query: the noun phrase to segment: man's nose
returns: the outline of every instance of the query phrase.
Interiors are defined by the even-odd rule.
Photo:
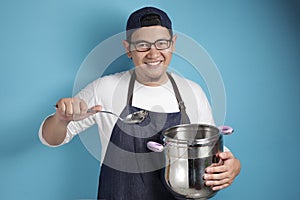
[[[151,44],[150,50],[149,51],[147,55],[148,56],[152,58],[158,57],[160,54],[160,50],[157,50],[154,44]]]

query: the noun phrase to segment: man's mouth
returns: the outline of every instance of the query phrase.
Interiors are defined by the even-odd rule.
[[[160,64],[162,61],[150,61],[145,63],[145,64],[152,66],[156,66]]]

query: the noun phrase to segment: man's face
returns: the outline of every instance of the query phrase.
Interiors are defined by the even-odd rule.
[[[126,41],[123,43],[126,49],[128,57],[132,58],[137,76],[138,81],[144,84],[152,85],[156,85],[165,83],[168,79],[166,73],[168,65],[169,66],[172,56],[172,54],[175,49],[175,45],[176,37],[171,38],[169,31],[167,28],[159,26],[153,26],[149,27],[143,27],[138,29],[134,32],[131,37],[131,45]],[[142,52],[137,51],[136,46],[137,42],[142,42],[140,41],[152,43],[151,47],[148,51]],[[161,45],[159,41],[166,41],[172,40],[169,48],[162,50],[158,50],[153,43],[157,41],[157,46]],[[143,46],[143,43],[140,45]]]

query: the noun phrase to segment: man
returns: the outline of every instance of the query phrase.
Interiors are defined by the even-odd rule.
[[[161,132],[167,128],[180,124],[195,123],[214,124],[210,106],[203,91],[196,83],[178,76],[167,72],[175,47],[177,37],[173,34],[171,21],[164,11],[152,7],[145,7],[131,14],[127,22],[127,39],[123,42],[127,55],[131,59],[135,66],[134,70],[114,74],[97,79],[72,98],[62,98],[57,103],[57,109],[55,114],[47,118],[41,127],[40,138],[44,144],[53,146],[67,143],[77,134],[94,124],[98,125],[102,146],[102,163],[99,181],[98,199],[174,199],[174,197],[163,185],[160,174],[162,169],[147,170],[141,165],[151,165],[153,161],[145,159],[149,152],[146,143],[151,140],[162,142]],[[219,165],[215,164],[207,168],[204,177],[206,185],[215,190],[223,189],[231,184],[240,171],[240,162],[228,151],[218,154],[223,164]],[[106,110],[113,111],[122,116],[141,110],[145,110],[149,112],[145,120],[139,124],[130,125],[120,122],[114,116],[89,113],[88,108],[95,111]],[[140,155],[146,155],[142,159],[136,158]]]

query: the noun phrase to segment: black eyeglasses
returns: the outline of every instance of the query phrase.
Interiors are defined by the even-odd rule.
[[[159,39],[153,43],[145,41],[142,41],[132,42],[129,44],[134,45],[135,50],[139,52],[145,52],[150,50],[152,45],[154,45],[157,50],[164,50],[169,48],[171,44],[172,40],[173,39],[166,40],[168,39]]]

